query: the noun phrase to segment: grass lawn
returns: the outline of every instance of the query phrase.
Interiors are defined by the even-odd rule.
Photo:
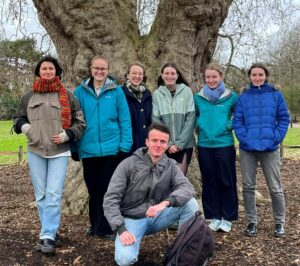
[[[18,163],[18,156],[19,146],[23,146],[24,153],[27,149],[26,138],[24,134],[15,134],[17,133],[10,134],[12,126],[12,121],[0,121],[0,165],[7,164]],[[283,144],[287,146],[293,146],[300,145],[300,128],[292,127],[294,128],[289,128],[288,132],[284,140]],[[295,157],[300,158],[300,148],[295,149],[284,149],[284,156],[291,157]],[[26,153],[24,157],[26,159]]]
[[[300,145],[300,128],[297,128],[293,127],[288,129],[288,132],[283,142],[284,145],[291,146]]]
[[[12,135],[10,133],[12,126],[12,121],[0,121],[0,165],[5,164],[19,163],[18,162],[18,156],[19,146],[23,146],[24,153],[27,149],[27,143],[26,136],[23,134],[16,134],[14,131]]]

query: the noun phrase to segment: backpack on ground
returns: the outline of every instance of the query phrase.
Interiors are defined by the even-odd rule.
[[[208,258],[212,255],[214,248],[214,243],[213,236],[211,231],[205,222],[205,220],[201,217],[200,212],[196,212],[194,217],[182,224],[177,235],[175,240],[171,247],[167,251],[165,257],[164,266],[199,266],[206,265]]]

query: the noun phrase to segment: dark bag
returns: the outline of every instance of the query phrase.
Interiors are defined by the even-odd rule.
[[[180,228],[176,238],[173,244],[167,251],[165,257],[164,266],[199,266],[206,265],[207,259],[212,255],[214,248],[214,243],[213,236],[211,231],[205,222],[205,220],[201,217],[200,212],[196,212],[194,217],[182,224]]]

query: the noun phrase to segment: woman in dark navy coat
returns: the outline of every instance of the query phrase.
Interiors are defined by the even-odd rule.
[[[147,127],[151,125],[152,103],[152,99],[151,92],[146,88],[145,84],[146,80],[146,76],[144,67],[139,63],[134,63],[129,66],[126,74],[125,75],[126,80],[122,87],[126,97],[131,116],[132,129],[133,143],[131,151],[132,154],[136,149],[145,146],[145,140],[147,136]]]

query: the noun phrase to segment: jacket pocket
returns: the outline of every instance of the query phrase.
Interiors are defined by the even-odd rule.
[[[44,102],[42,101],[40,101],[38,102],[29,103],[28,106],[28,115],[29,121],[42,120],[44,117]]]
[[[28,139],[28,145],[34,147],[35,147],[39,146],[40,140],[39,135],[33,130],[33,126],[31,126],[28,131],[27,137]]]

